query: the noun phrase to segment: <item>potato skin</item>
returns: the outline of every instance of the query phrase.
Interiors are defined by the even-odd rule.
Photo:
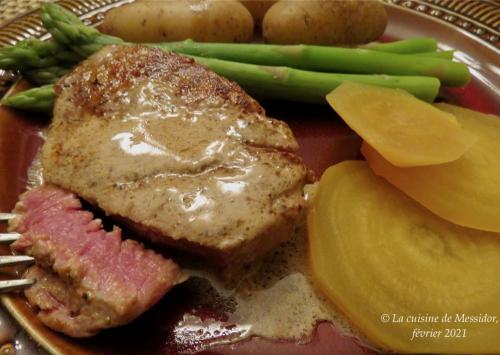
[[[151,1],[143,0],[110,10],[105,16],[103,23],[98,27],[101,31],[121,38],[128,41],[137,42],[162,42],[183,40],[190,38],[196,41],[207,42],[243,42],[250,41],[253,35],[254,23],[250,13],[238,0],[177,0]]]
[[[271,43],[290,44],[348,45],[366,43],[377,39],[382,35],[387,24],[387,15],[383,4],[378,1],[340,0],[280,0],[267,11],[263,21],[263,36],[266,41]]]
[[[277,0],[239,0],[249,11],[253,16],[256,27],[260,27],[263,19],[266,13],[271,6],[277,2]]]

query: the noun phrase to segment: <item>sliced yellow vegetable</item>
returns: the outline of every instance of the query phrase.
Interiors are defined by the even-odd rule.
[[[489,231],[500,232],[500,118],[496,116],[483,114],[459,107],[446,104],[436,104],[438,108],[454,114],[465,129],[470,130],[477,138],[472,147],[459,159],[453,162],[435,166],[407,168],[399,168],[391,164],[365,142],[362,147],[362,152],[376,174],[382,176],[398,188],[441,217],[457,224],[468,227]]]
[[[463,129],[453,114],[442,111],[402,90],[348,82],[341,85],[327,95],[327,101],[350,127],[366,141],[386,159],[394,165],[403,167],[439,164],[456,160],[473,144],[474,138],[472,134]]]
[[[374,174],[365,161],[346,161],[329,168],[322,176],[314,205],[308,218],[310,257],[314,279],[330,299],[369,339],[382,348],[396,352],[429,353],[500,353],[500,235],[461,227],[439,218]]]

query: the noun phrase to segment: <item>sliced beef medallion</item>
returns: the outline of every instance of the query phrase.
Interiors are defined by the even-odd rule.
[[[21,195],[14,211],[18,216],[10,222],[9,229],[22,234],[21,238],[11,245],[13,252],[33,255],[38,263],[26,271],[25,277],[34,278],[38,281],[25,291],[26,298],[38,311],[39,318],[49,327],[74,337],[85,337],[93,335],[103,329],[125,324],[133,320],[154,304],[174,285],[185,279],[177,265],[151,250],[146,249],[139,243],[129,239],[122,241],[120,229],[116,228],[109,233],[102,229],[101,221],[93,218],[92,212],[83,211],[80,202],[74,194],[53,186],[43,185]]]
[[[310,172],[295,153],[299,146],[286,123],[266,117],[263,108],[236,84],[221,77],[189,58],[142,46],[108,46],[91,57],[58,82],[53,120],[41,155],[45,180],[69,189],[156,243],[164,244],[206,256],[223,265],[247,262],[267,252],[290,237],[300,218],[305,205],[303,186],[312,180]]]

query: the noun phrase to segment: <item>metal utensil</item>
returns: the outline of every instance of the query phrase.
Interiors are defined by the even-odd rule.
[[[35,260],[33,257],[24,255],[0,255],[0,267],[5,266],[9,266],[28,265],[33,264]],[[36,281],[33,279],[15,279],[13,280],[8,280],[0,281],[0,293],[7,292],[16,291],[32,284]],[[21,234],[14,232],[9,233],[0,233],[0,245],[7,245],[13,243],[21,237]],[[0,223],[4,223],[16,217],[16,215],[11,213],[0,213]]]

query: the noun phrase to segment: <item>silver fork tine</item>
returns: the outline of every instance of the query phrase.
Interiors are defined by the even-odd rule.
[[[18,280],[10,280],[0,281],[0,293],[3,292],[8,292],[13,291],[24,288],[27,286],[32,285],[37,280],[33,279],[22,279]]]
[[[0,213],[0,222],[7,222],[12,219],[14,219],[16,216],[16,214],[10,213]]]
[[[17,240],[21,237],[21,234],[13,232],[11,233],[0,233],[0,245],[9,244],[16,241]]]
[[[22,289],[35,283],[36,279],[19,279],[15,280],[8,280],[0,281],[0,293],[15,291]],[[34,263],[35,261],[34,257],[23,255],[6,255],[4,256],[0,256],[0,267],[6,266],[27,265]],[[21,236],[21,234],[14,232],[9,233],[0,233],[0,245],[9,244],[18,240]],[[5,223],[15,218],[17,214],[9,213],[0,213],[0,223]]]
[[[20,265],[25,264],[29,264],[33,263],[35,259],[34,258],[30,256],[20,255],[9,255],[5,256],[0,256],[0,267],[5,266]]]
[[[31,279],[18,279],[16,280],[8,280],[0,281],[0,293],[15,291],[26,287],[33,284],[37,280]],[[6,255],[4,256],[0,256],[0,267],[5,266],[25,265],[34,263],[35,259],[32,257],[24,255]],[[0,233],[0,245],[9,244],[18,240],[21,236],[21,234],[13,232],[11,233]],[[0,213],[0,223],[9,221],[15,218],[17,214],[9,213]]]

